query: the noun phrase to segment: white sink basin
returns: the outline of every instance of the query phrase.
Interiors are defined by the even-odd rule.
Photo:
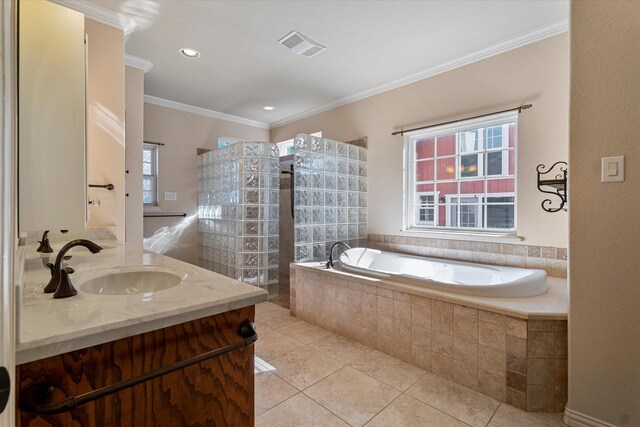
[[[115,272],[99,276],[88,280],[80,285],[80,290],[89,293],[99,295],[128,295],[152,293],[172,288],[178,286],[184,279],[186,275],[163,271],[144,270],[133,271]]]

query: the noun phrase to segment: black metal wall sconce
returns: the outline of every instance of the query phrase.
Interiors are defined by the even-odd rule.
[[[543,210],[553,213],[562,210],[567,211],[567,163],[563,161],[558,161],[552,165],[548,170],[544,164],[539,164],[536,169],[537,171],[537,187],[540,192],[557,196],[560,200],[560,205],[556,207],[551,207],[552,201],[551,199],[544,199],[541,204]],[[545,178],[549,174],[554,178]],[[554,176],[554,170],[556,171]]]

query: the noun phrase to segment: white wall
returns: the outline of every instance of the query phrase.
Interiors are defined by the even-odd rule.
[[[144,72],[140,69],[127,66],[125,71],[126,107],[126,135],[125,168],[129,172],[126,176],[126,184],[125,188],[128,195],[125,199],[125,242],[141,247],[143,243],[143,209],[142,186],[142,171],[141,167],[142,161],[144,122]]]
[[[638,214],[640,210],[640,54],[640,1],[615,2],[574,1],[571,12],[571,83],[570,158],[570,221],[569,272],[570,294],[569,331],[569,416],[574,411],[617,426],[640,426],[640,282]],[[625,181],[620,183],[600,183],[601,156],[625,155]]]
[[[267,130],[145,103],[144,110],[144,141],[164,143],[158,150],[159,160],[158,199],[160,206],[156,212],[169,213],[187,213],[188,218],[144,218],[144,234],[145,240],[156,234],[156,250],[174,258],[198,265],[198,243],[196,214],[197,204],[197,148],[216,149],[218,137],[230,137],[245,140],[269,141],[269,131]],[[163,201],[164,191],[177,192],[177,201]]]
[[[568,115],[569,55],[568,34],[563,34],[532,44],[380,94],[271,130],[271,141],[282,141],[293,137],[296,133],[322,131],[324,137],[344,141],[368,136],[369,206],[369,233],[399,235],[403,225],[403,138],[390,135],[395,130],[482,114],[528,103],[534,106],[520,115],[518,143],[518,205],[517,210],[518,234],[523,237],[525,244],[561,247],[567,247],[567,214],[563,212],[552,214],[542,211],[540,204],[545,197],[536,190],[536,166],[541,163],[549,165],[568,158]]]

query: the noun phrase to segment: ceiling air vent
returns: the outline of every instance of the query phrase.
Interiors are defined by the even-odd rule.
[[[311,57],[321,52],[327,48],[321,45],[308,37],[296,31],[292,31],[278,41],[296,54]]]

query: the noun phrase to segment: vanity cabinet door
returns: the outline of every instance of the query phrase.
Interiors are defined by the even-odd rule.
[[[18,95],[18,161],[19,171],[18,194],[19,205],[18,209],[19,231],[31,231],[49,229],[81,229],[85,227],[86,207],[86,156],[85,141],[86,87],[85,70],[86,66],[84,16],[80,13],[48,1],[40,0],[21,0],[19,4]]]

